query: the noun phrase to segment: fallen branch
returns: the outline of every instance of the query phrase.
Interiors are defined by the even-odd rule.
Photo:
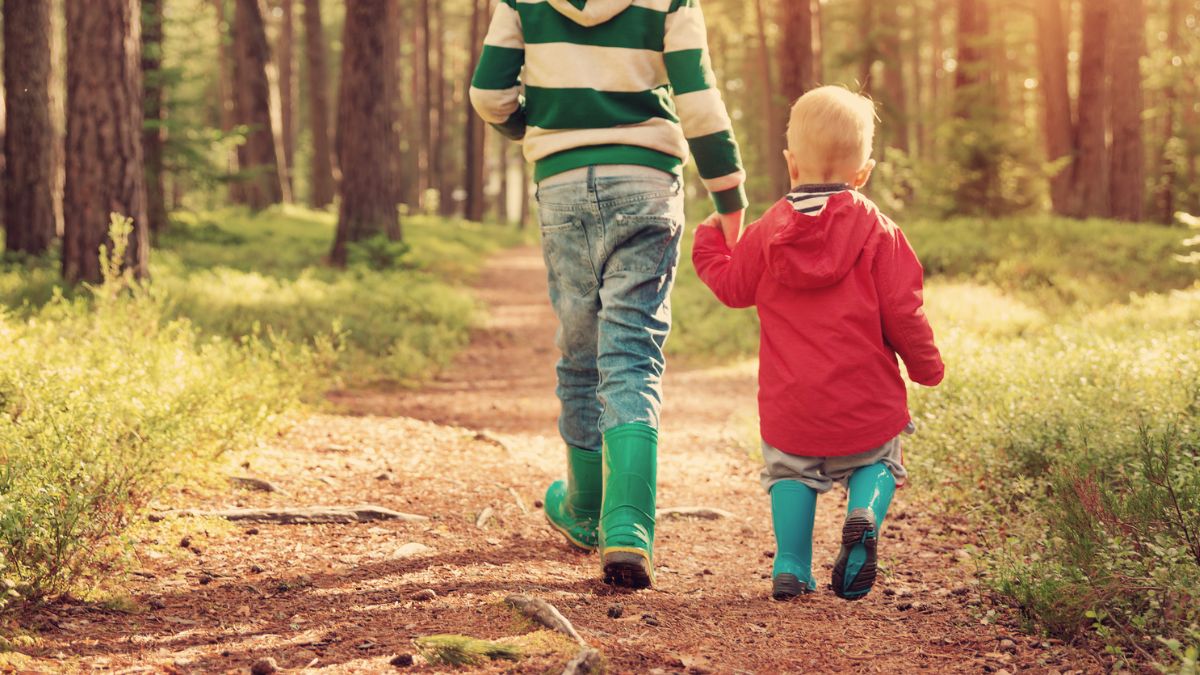
[[[420,521],[429,520],[425,516],[403,513],[375,505],[359,505],[355,506],[328,506],[259,508],[241,508],[218,510],[209,510],[187,509],[166,511],[154,514],[160,518],[172,516],[187,517],[212,517],[235,521],[262,522],[282,524],[343,524],[390,520],[411,521]]]
[[[250,477],[232,476],[228,478],[229,482],[246,489],[267,492],[282,492],[279,488],[266,480]]]
[[[732,513],[721,509],[706,507],[682,506],[680,507],[674,507],[658,509],[656,513],[658,518],[673,516],[713,520],[733,517]]]
[[[567,663],[561,675],[594,675],[602,672],[602,659],[600,653],[596,650],[589,647],[585,647],[578,653],[574,659]]]
[[[505,598],[504,602],[536,622],[546,627],[564,634],[586,647],[586,643],[573,626],[554,606],[540,599],[522,595],[511,595]]]

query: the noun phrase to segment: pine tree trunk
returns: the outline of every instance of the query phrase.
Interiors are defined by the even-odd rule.
[[[382,234],[393,240],[400,240],[401,234],[397,209],[398,202],[393,158],[399,143],[396,133],[395,109],[387,94],[396,76],[395,65],[379,55],[396,53],[385,42],[399,39],[389,28],[395,24],[391,16],[396,7],[390,0],[347,0],[343,43],[344,47],[338,113],[337,147],[343,172],[338,228],[330,260],[335,265],[346,265],[348,244]]]
[[[1142,116],[1144,108],[1143,82],[1139,61],[1146,54],[1144,0],[1121,0],[1114,5],[1113,26],[1122,28],[1112,33],[1111,48],[1111,90],[1120,94],[1111,98],[1112,141],[1111,152],[1110,187],[1112,216],[1120,220],[1140,221],[1144,219],[1145,195],[1145,154]]]
[[[327,60],[327,50],[320,10],[320,0],[305,0],[304,16],[308,80],[309,123],[311,127],[313,150],[310,184],[310,205],[321,209],[333,202],[335,190],[333,170],[333,155],[330,136],[331,124],[329,109],[329,90]]]
[[[812,4],[807,0],[780,0],[777,15],[783,38],[778,46],[777,60],[780,70],[780,80],[779,89],[783,99],[790,104],[815,86],[815,67],[816,57],[814,39]]]
[[[1110,213],[1107,146],[1108,76],[1107,54],[1111,0],[1082,0],[1082,41],[1079,71],[1079,90],[1076,108],[1077,121],[1076,132],[1076,161],[1073,169],[1074,197],[1076,201],[1073,211],[1078,217],[1107,217]]]
[[[53,200],[54,160],[54,132],[50,109],[51,59],[51,9],[48,2],[15,2],[11,0],[3,4],[4,90],[4,105],[7,117],[4,138],[4,200],[5,246],[7,250],[39,255],[46,252],[56,233]]]
[[[435,113],[434,135],[431,161],[432,183],[438,192],[439,213],[445,217],[453,213],[452,185],[448,177],[450,173],[448,163],[447,144],[448,114],[446,102],[446,82],[445,17],[442,2],[435,2],[433,15],[436,26],[431,33],[433,37],[433,57],[432,74],[435,100],[433,105]]]
[[[1035,4],[1038,39],[1038,58],[1040,77],[1039,87],[1043,100],[1043,129],[1047,160],[1055,162],[1072,157],[1074,151],[1072,135],[1073,128],[1071,104],[1068,80],[1068,55],[1067,34],[1061,0],[1043,0]],[[1063,166],[1050,180],[1050,192],[1053,209],[1056,214],[1067,215],[1071,214],[1071,198],[1072,186],[1070,166]]]
[[[782,151],[786,146],[785,132],[786,120],[791,102],[778,94],[774,84],[770,46],[766,31],[768,20],[763,0],[755,0],[755,6],[758,49],[757,69],[763,96],[763,102],[766,127],[760,152],[765,160],[765,166],[771,181],[772,195],[777,196],[785,194],[791,186],[786,163]]]
[[[464,163],[464,181],[466,189],[465,218],[477,222],[482,220],[485,206],[484,183],[483,179],[485,158],[484,123],[478,115],[468,114],[466,119]],[[471,36],[470,57],[466,78],[468,83],[479,59],[480,47],[484,31],[488,5],[488,0],[474,0],[471,18]]]
[[[250,127],[245,141],[238,149],[239,171],[246,175],[242,183],[245,203],[253,209],[260,209],[283,201],[284,195],[276,137],[271,112],[271,88],[267,72],[270,54],[266,36],[260,0],[236,0],[236,10],[233,34],[235,107],[235,123]]]
[[[63,275],[69,282],[100,282],[102,277],[98,257],[101,246],[107,243],[110,214],[115,212],[132,219],[134,226],[124,264],[140,278],[147,275],[149,238],[142,142],[143,113],[140,41],[140,9],[137,0],[90,0],[67,3],[67,104],[66,175],[64,205]]]
[[[1164,223],[1173,223],[1176,209],[1176,197],[1175,193],[1178,170],[1177,164],[1169,155],[1170,145],[1176,134],[1177,110],[1179,106],[1180,74],[1181,68],[1173,63],[1174,58],[1181,53],[1182,47],[1181,43],[1183,8],[1183,0],[1169,0],[1166,26],[1167,76],[1163,94],[1163,106],[1164,110],[1163,133],[1160,148],[1160,156],[1164,157],[1162,172],[1155,198],[1159,220]],[[1194,107],[1194,103],[1189,100],[1189,107]]]
[[[963,119],[970,119],[983,101],[991,95],[986,86],[988,79],[986,71],[987,67],[983,45],[986,39],[988,18],[983,0],[958,0],[957,66],[955,72],[955,86],[956,114]]]
[[[909,115],[915,143],[911,149],[912,156],[920,157],[927,145],[928,123],[929,110],[925,96],[925,82],[922,76],[922,56],[923,36],[922,29],[929,24],[930,18],[926,16],[923,3],[916,3],[913,7],[910,25],[912,33],[907,52],[907,77],[912,89],[911,103],[915,114]]]
[[[886,2],[881,5],[880,26],[881,59],[883,66],[883,86],[885,98],[879,112],[881,119],[881,129],[887,145],[907,153],[909,149],[908,134],[907,96],[903,67],[901,32],[902,26],[898,3],[894,2]]]
[[[944,17],[948,11],[947,0],[933,0],[931,9],[930,26],[931,57],[928,86],[930,106],[925,112],[928,117],[926,123],[931,132],[927,134],[925,144],[922,149],[922,153],[927,156],[935,156],[936,134],[932,131],[937,129],[942,122],[945,109],[943,105],[943,80],[945,76],[945,48]]]
[[[283,154],[283,169],[286,183],[292,193],[294,186],[295,147],[297,134],[296,115],[296,86],[294,16],[294,0],[280,0],[281,19],[278,41],[278,69],[280,104],[281,135]]]
[[[216,10],[218,43],[217,91],[220,129],[228,134],[234,128],[235,106],[233,83],[233,52],[231,32],[233,27],[228,23],[227,0],[212,0]],[[239,182],[233,181],[228,184],[229,200],[235,203],[244,203],[243,187]],[[237,148],[231,148],[226,159],[227,170],[231,175],[238,171]]]
[[[156,233],[164,231],[168,223],[165,180],[164,151],[167,135],[166,121],[167,111],[164,101],[165,82],[162,67],[164,0],[142,0],[143,23],[142,46],[142,63],[145,98],[145,126],[143,134],[147,197],[147,211],[151,232]]]

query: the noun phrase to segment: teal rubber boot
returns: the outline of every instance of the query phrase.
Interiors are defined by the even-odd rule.
[[[568,446],[567,451],[567,480],[553,482],[547,490],[544,502],[545,514],[551,526],[565,536],[570,544],[585,551],[595,551],[598,545],[597,531],[602,499],[601,453]]]
[[[860,599],[869,593],[875,581],[877,569],[877,546],[879,533],[896,488],[896,482],[890,470],[882,462],[855,470],[849,480],[848,514],[842,530],[842,544],[832,572],[832,586],[837,596],[850,600]]]
[[[817,494],[811,487],[794,480],[784,480],[775,484],[770,490],[772,517],[776,541],[776,553],[772,572],[773,586],[772,597],[777,600],[787,600],[815,590],[816,585],[811,573],[812,559],[812,542]]]
[[[653,585],[653,546],[655,525],[657,430],[645,424],[626,424],[611,429],[604,434],[603,464],[604,484],[599,533],[599,542],[605,583],[633,588],[645,588]]]

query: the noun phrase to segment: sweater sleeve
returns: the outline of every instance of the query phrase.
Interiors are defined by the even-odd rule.
[[[926,386],[935,386],[944,378],[944,367],[939,350],[935,344],[933,332],[923,309],[923,268],[901,229],[890,223],[889,231],[877,251],[874,271],[878,295],[881,300],[881,312],[884,337],[905,363],[911,380]]]
[[[521,140],[525,134],[526,120],[520,76],[525,60],[525,45],[520,16],[515,7],[516,0],[501,0],[497,6],[483,44],[482,50],[471,83],[469,95],[473,106],[483,120],[490,124],[506,137],[515,140]]]
[[[744,185],[746,176],[730,119],[715,80],[708,51],[705,22],[698,0],[675,0],[666,21],[664,49],[665,64],[681,124],[701,177],[719,212],[728,213],[744,209],[747,203]]]
[[[748,228],[735,249],[731,252],[720,229],[708,226],[697,227],[692,257],[697,274],[723,304],[733,308],[742,308],[754,306],[758,287],[765,265],[762,241],[763,227],[756,223]]]

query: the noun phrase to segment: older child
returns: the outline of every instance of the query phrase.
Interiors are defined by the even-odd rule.
[[[672,323],[668,298],[675,278],[684,221],[681,167],[691,150],[705,185],[714,197],[725,239],[735,242],[746,204],[740,154],[709,63],[704,20],[696,0],[502,0],[496,9],[472,83],[471,100],[481,117],[511,138],[524,141],[524,156],[535,164],[539,212],[551,302],[560,320],[557,394],[561,400],[560,433],[567,446],[567,480],[552,483],[544,499],[547,518],[574,546],[589,550],[599,547],[606,582],[635,587],[649,586],[653,579],[652,552],[655,522],[656,459],[665,341]]]
[[[700,276],[722,302],[732,307],[756,306],[761,321],[759,410],[765,465],[761,479],[771,498],[777,548],[773,572],[773,597],[782,600],[813,591],[812,542],[816,497],[839,482],[849,486],[849,506],[832,580],[834,593],[849,600],[867,595],[876,577],[877,538],[894,491],[905,479],[899,435],[910,426],[906,389],[895,357],[902,357],[912,380],[931,387],[943,378],[943,365],[922,306],[922,268],[900,229],[856,190],[865,185],[875,164],[871,158],[875,111],[872,102],[841,87],[821,87],[802,96],[791,111],[786,158],[793,190],[747,230],[732,253],[711,219],[698,228],[692,259]]]

